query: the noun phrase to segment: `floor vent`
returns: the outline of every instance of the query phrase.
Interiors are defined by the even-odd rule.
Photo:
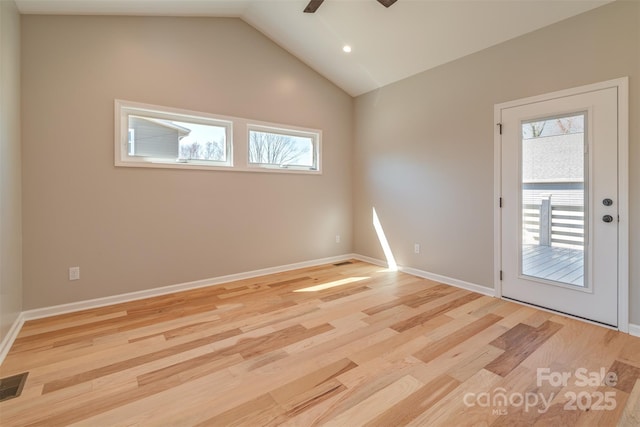
[[[340,266],[352,264],[354,263],[351,261],[346,261],[342,262],[333,264],[335,266]]]
[[[20,396],[28,375],[28,372],[26,372],[21,374],[5,378],[0,379],[0,402],[14,398]]]

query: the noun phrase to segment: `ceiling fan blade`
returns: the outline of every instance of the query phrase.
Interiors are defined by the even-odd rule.
[[[304,10],[305,13],[315,13],[316,11],[323,2],[325,0],[311,0],[308,4]]]
[[[389,7],[394,4],[397,0],[378,0],[379,3],[388,8]]]

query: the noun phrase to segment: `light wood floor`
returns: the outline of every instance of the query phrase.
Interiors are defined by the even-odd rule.
[[[589,426],[640,425],[640,339],[600,327],[355,261],[342,266],[326,265],[39,320],[26,323],[0,370],[2,377],[30,371],[22,396],[0,403],[1,426],[71,425],[98,426],[284,425],[459,426],[484,425]],[[616,383],[581,385],[579,367],[587,373],[613,372],[618,376]],[[553,374],[570,373],[566,385],[537,380],[538,368]],[[533,405],[535,397],[550,402]]]

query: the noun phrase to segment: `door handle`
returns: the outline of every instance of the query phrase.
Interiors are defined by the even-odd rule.
[[[602,220],[606,223],[611,223],[613,221],[613,217],[610,215],[604,215],[602,218]]]

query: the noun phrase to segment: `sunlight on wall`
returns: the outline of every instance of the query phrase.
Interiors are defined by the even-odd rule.
[[[373,212],[373,225],[375,229],[386,259],[389,270],[396,271],[398,270],[398,267],[383,229],[378,217],[375,207],[372,208]]]
[[[342,279],[323,284],[321,284],[301,289],[296,290],[293,292],[314,292],[323,290],[343,285],[369,279],[369,277],[351,277]]]

